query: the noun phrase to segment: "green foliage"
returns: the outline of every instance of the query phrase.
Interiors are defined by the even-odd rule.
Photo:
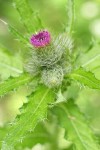
[[[28,103],[23,106],[23,113],[19,116],[16,119],[9,128],[9,131],[5,138],[3,143],[2,150],[12,150],[14,146],[15,146],[17,142],[21,142],[25,137],[28,133],[28,131],[30,132],[34,131],[34,129],[38,122],[44,120],[46,117],[47,119],[47,104],[53,102],[54,98],[54,95],[51,91],[51,90],[41,85],[42,86],[39,86],[35,93],[34,93],[28,97]]]
[[[30,148],[31,148],[35,145],[39,143],[44,144],[47,142],[50,142],[51,139],[49,138],[51,138],[49,133],[48,135],[48,132],[44,125],[44,122],[40,122],[40,124],[39,122],[34,130],[34,132],[32,132],[25,137],[25,139],[23,139],[23,141],[19,147],[19,142],[16,146],[17,149],[20,147],[23,149],[27,147]]]
[[[2,51],[5,55],[5,53],[10,56],[11,56],[12,52],[11,54],[10,50],[5,47],[0,43],[0,51]]]
[[[2,142],[7,132],[7,129],[4,127],[0,127],[0,148],[1,150]]]
[[[98,67],[99,58],[100,54],[99,49],[99,45],[96,49],[95,45],[92,50],[88,49],[83,55],[79,55],[79,59],[75,60],[73,65],[78,69],[73,71],[72,63],[74,58],[72,48],[73,50],[73,41],[69,35],[73,33],[74,27],[74,20],[75,18],[74,7],[75,0],[68,0],[68,13],[69,17],[68,22],[68,29],[66,28],[67,33],[60,33],[55,39],[51,34],[51,41],[50,45],[40,48],[33,47],[29,42],[29,37],[35,32],[43,28],[41,21],[37,13],[33,12],[29,4],[28,0],[13,0],[15,6],[20,16],[22,24],[23,24],[27,32],[26,35],[23,35],[12,26],[1,20],[6,26],[7,24],[10,31],[22,44],[23,49],[22,52],[24,53],[25,47],[29,53],[31,54],[27,55],[28,60],[25,60],[24,68],[29,73],[24,73],[22,63],[21,56],[18,54],[13,56],[10,50],[1,45],[0,46],[0,69],[1,81],[7,79],[6,81],[0,83],[0,96],[3,96],[11,91],[16,89],[23,85],[28,85],[31,95],[27,97],[27,103],[24,103],[20,110],[20,114],[5,128],[0,130],[0,143],[2,140],[2,146],[0,145],[1,150],[6,150],[23,149],[27,147],[31,148],[38,143],[45,144],[50,143],[50,150],[60,150],[64,148],[59,146],[59,135],[60,129],[59,125],[64,128],[66,132],[65,136],[66,140],[63,138],[64,142],[68,142],[66,149],[69,150],[100,150],[94,136],[85,118],[78,108],[74,103],[74,100],[77,99],[80,89],[76,84],[74,86],[70,79],[77,81],[83,85],[87,86],[94,89],[100,89],[100,81],[95,77],[93,73],[85,70],[92,70]],[[33,86],[36,80],[39,79],[38,85],[34,88]],[[51,116],[48,115],[48,103],[50,107]],[[66,101],[64,100],[69,100],[63,103],[60,101]],[[94,64],[90,65],[96,61],[98,61]],[[45,85],[41,85],[43,81]],[[48,121],[44,120],[48,118]],[[57,100],[55,103],[55,98]],[[61,136],[65,135],[63,133]]]
[[[26,46],[31,47],[32,47],[29,43],[29,42],[28,38],[25,37],[14,28],[13,26],[9,25],[8,24],[8,28],[11,33],[22,43]]]
[[[69,99],[67,103],[61,103],[53,108],[52,111],[57,117],[58,119],[58,121],[61,126],[61,127],[65,128],[66,132],[66,136],[65,134],[66,139],[68,139],[68,140],[73,142],[73,149],[71,150],[99,150],[99,148],[95,140],[95,138],[90,128],[87,124],[86,120],[83,115],[79,110],[77,106],[74,104],[73,100]]]
[[[36,31],[37,27],[38,27],[38,23],[40,23],[40,21],[38,17],[35,13],[35,11],[34,13],[30,6],[28,2],[28,0],[20,0],[22,1],[18,0],[12,0],[14,1],[14,5],[19,13],[20,17],[21,17],[21,21],[22,21],[25,27],[29,33],[34,33],[32,32]]]
[[[100,89],[100,80],[96,79],[93,73],[92,72],[88,72],[83,69],[84,68],[79,68],[79,69],[73,72],[70,76],[70,78],[72,78],[74,80],[78,81],[82,84],[94,89]]]
[[[99,46],[100,45],[96,46],[91,50],[87,53],[83,54],[85,55],[80,57],[81,60],[80,65],[82,65],[83,67],[90,68],[92,70],[94,66],[95,68],[98,64],[99,61],[100,63],[100,55]],[[88,66],[91,65],[92,64],[92,66]],[[96,61],[97,61],[97,62],[96,63]]]
[[[80,54],[76,62],[75,61],[76,66],[80,67],[81,66],[87,69],[92,71],[99,80],[100,78],[100,64],[99,66],[100,62],[100,53],[99,46],[100,48],[99,44],[95,43],[92,48],[93,49],[88,50],[90,51],[85,51],[85,52]]]
[[[79,66],[86,67],[84,68],[91,69],[92,71],[93,68],[98,66],[98,63],[100,63],[100,57],[99,44],[95,43],[91,49],[90,50],[86,50],[85,52],[80,54],[76,62],[76,65]]]
[[[5,80],[3,84],[2,82],[0,85],[0,96],[4,96],[3,95],[8,93],[8,92],[21,86],[22,85],[29,83],[29,82],[34,78],[29,75],[24,73],[25,74],[20,75],[20,76],[15,78],[13,77],[8,78],[6,82]]]
[[[6,79],[10,76],[18,76],[21,72],[22,74],[23,69],[22,66],[22,62],[20,57],[19,54],[13,56],[11,52],[11,51],[4,47],[5,46],[0,45],[0,72],[1,80],[5,80]]]

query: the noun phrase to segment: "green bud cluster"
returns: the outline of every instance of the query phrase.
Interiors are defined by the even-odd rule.
[[[42,78],[43,83],[47,86],[51,88],[54,87],[58,86],[62,83],[64,74],[63,71],[62,67],[57,65],[53,67],[48,69],[44,69],[42,72],[41,78]]]
[[[30,52],[30,56],[29,56],[25,65],[25,70],[30,73],[30,74],[34,76],[40,73],[41,75],[41,79],[43,83],[47,86],[51,88],[54,87],[58,86],[62,83],[64,75],[70,72],[72,67],[69,59],[71,55],[73,47],[73,42],[71,38],[64,33],[65,34],[61,34],[58,36],[53,38],[51,43],[48,45],[44,47],[40,48],[33,48]]]

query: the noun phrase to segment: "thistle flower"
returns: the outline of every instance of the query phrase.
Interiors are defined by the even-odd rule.
[[[51,88],[56,87],[62,84],[63,79],[65,74],[71,72],[72,68],[71,62],[70,60],[73,46],[73,42],[71,38],[65,33],[59,34],[59,35],[55,37],[53,36],[51,42],[51,36],[49,32],[45,30],[46,31],[40,31],[39,33],[32,35],[32,37],[30,39],[31,44],[35,47],[28,52],[30,53],[28,58],[27,59],[24,67],[26,71],[27,72],[34,76],[38,75],[39,74],[41,75],[41,79],[43,83],[47,86]],[[37,50],[38,49],[40,50]]]
[[[30,42],[34,47],[39,48],[44,47],[50,43],[51,39],[50,33],[47,31],[42,31],[36,34],[33,34],[30,40]]]

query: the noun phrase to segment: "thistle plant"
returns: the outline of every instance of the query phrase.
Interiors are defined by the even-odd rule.
[[[40,25],[40,21],[39,17],[33,12],[27,0],[14,0],[14,5],[18,12],[21,18],[21,20],[27,32],[27,36],[20,33],[11,25],[5,23],[8,27],[10,32],[21,42],[22,46],[26,51],[22,50],[23,57],[23,64],[22,71],[17,74],[17,77],[13,76],[7,78],[7,80],[3,80],[0,84],[0,95],[1,97],[11,92],[13,93],[16,90],[20,88],[18,87],[28,86],[29,92],[27,95],[27,101],[20,109],[20,114],[12,121],[6,125],[4,135],[1,130],[2,139],[0,144],[1,150],[23,150],[27,147],[31,148],[38,143],[43,144],[48,143],[50,144],[48,150],[61,150],[57,141],[59,129],[64,129],[65,133],[64,138],[68,144],[65,150],[99,150],[99,145],[95,135],[92,131],[89,124],[77,105],[73,97],[68,99],[65,93],[68,93],[68,90],[75,82],[77,86],[84,86],[92,89],[96,89],[100,90],[100,82],[91,71],[92,70],[87,70],[86,65],[77,65],[76,60],[76,55],[74,51],[75,47],[75,41],[73,36],[74,20],[74,0],[69,0],[69,6],[71,14],[68,26],[63,33],[60,33],[56,36],[44,27]],[[7,54],[6,48],[2,46],[2,50],[10,57],[15,57],[11,54]],[[47,126],[51,126],[54,131],[54,133],[47,130]],[[52,123],[54,126],[52,127]],[[91,60],[88,61],[91,62]]]

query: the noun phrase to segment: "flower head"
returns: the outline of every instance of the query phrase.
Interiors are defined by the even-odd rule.
[[[30,38],[30,43],[37,48],[39,48],[44,47],[50,43],[51,39],[50,33],[47,31],[41,31],[37,34],[32,35],[31,40]]]

